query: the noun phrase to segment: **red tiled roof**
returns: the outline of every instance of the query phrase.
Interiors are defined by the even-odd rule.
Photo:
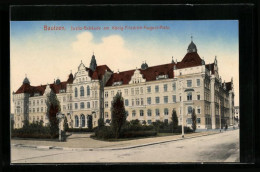
[[[89,74],[92,79],[96,80],[100,79],[98,80],[102,79],[103,75],[105,74],[106,70],[112,72],[110,68],[106,65],[99,65],[101,66],[97,66],[95,70],[96,71],[93,71],[89,68],[86,67],[86,70],[89,71]]]
[[[33,96],[35,92],[36,93],[40,93],[38,94],[43,95],[45,91],[47,85],[33,86],[32,86],[28,84],[23,84],[15,93],[15,94],[26,93],[30,94],[30,96]],[[52,83],[54,84],[50,84],[50,87],[56,94],[60,92],[60,90],[64,89],[65,91],[67,87],[67,83],[72,83],[73,79],[72,73],[71,75],[70,73],[68,80],[60,83],[58,84]]]
[[[160,75],[168,75],[168,78],[173,78],[174,76],[173,71],[173,67],[175,64],[170,63],[168,64],[161,65],[150,67],[149,67],[146,69],[145,70],[139,69],[143,75],[144,79],[146,79],[146,81],[151,81],[156,80],[156,77]],[[187,53],[182,60],[182,61],[177,63],[177,69],[192,67],[201,65],[202,60],[197,53],[198,52],[190,52],[192,53]],[[122,81],[122,84],[128,84],[135,70],[128,70],[130,71],[126,71],[118,73],[114,73],[108,81],[106,85],[107,86],[112,86],[113,83],[116,82]]]
[[[173,78],[173,68],[174,64],[171,63],[167,64],[161,65],[150,67],[149,66],[146,70],[138,69],[143,76],[146,81],[149,81],[156,80],[156,77],[160,75],[168,75],[168,78]],[[112,75],[106,84],[106,86],[112,86],[114,82],[117,82],[122,81],[122,84],[128,84],[131,79],[132,75],[133,75],[135,70],[128,70],[130,71],[126,71],[118,73],[113,73]]]
[[[187,53],[184,57],[181,62],[177,62],[177,69],[192,67],[196,66],[200,66],[202,64],[202,60],[199,56],[197,52],[190,52],[192,53]]]

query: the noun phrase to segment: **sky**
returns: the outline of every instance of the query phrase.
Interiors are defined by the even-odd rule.
[[[201,58],[204,57],[205,63],[213,63],[216,55],[218,61],[219,73],[223,81],[229,82],[233,76],[235,95],[235,106],[239,106],[239,76],[238,21],[234,20],[177,21],[173,20],[162,21],[10,21],[10,51],[11,93],[17,90],[21,85],[26,75],[29,79],[32,86],[51,83],[58,78],[62,81],[66,81],[70,72],[75,73],[81,61],[88,68],[94,52],[98,65],[102,65],[106,64],[113,72],[124,71],[139,68],[144,60],[150,66],[170,63],[172,58],[180,62],[187,52],[187,48],[191,41],[191,35]],[[44,30],[44,26],[51,27],[64,27],[64,30]],[[101,28],[97,30],[84,30],[84,28]],[[11,111],[13,114],[13,102],[11,102]],[[83,28],[82,30],[74,30],[79,27]],[[137,26],[140,29],[132,29]]]

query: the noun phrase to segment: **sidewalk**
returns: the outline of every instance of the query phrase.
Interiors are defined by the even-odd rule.
[[[42,149],[49,149],[72,150],[86,150],[90,151],[95,150],[115,150],[128,149],[145,146],[174,141],[181,140],[183,139],[180,135],[169,136],[157,137],[137,139],[133,140],[121,141],[111,142],[105,141],[95,140],[91,138],[90,137],[91,134],[72,134],[72,135],[68,137],[66,142],[50,141],[36,140],[32,140],[12,139],[11,141],[11,145],[17,147],[24,147]],[[205,132],[200,132],[196,133],[186,134],[184,139],[188,139],[191,138],[205,136],[219,133],[219,131],[209,131]]]

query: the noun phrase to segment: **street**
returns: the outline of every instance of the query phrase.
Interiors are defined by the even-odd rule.
[[[186,139],[164,143],[128,149],[120,150],[68,150],[46,149],[17,147],[11,146],[11,163],[69,163],[74,162],[81,163],[85,163],[128,162],[239,162],[239,129],[216,134]]]

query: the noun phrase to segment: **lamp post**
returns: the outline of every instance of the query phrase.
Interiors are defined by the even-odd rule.
[[[61,122],[64,117],[64,115],[60,112],[59,111],[56,115],[56,117],[59,121],[59,141],[61,141]]]
[[[181,100],[182,114],[182,138],[184,138],[184,116],[183,113],[184,115],[183,106],[183,98],[184,100],[183,93],[183,81],[181,81],[181,88],[182,96]]]

